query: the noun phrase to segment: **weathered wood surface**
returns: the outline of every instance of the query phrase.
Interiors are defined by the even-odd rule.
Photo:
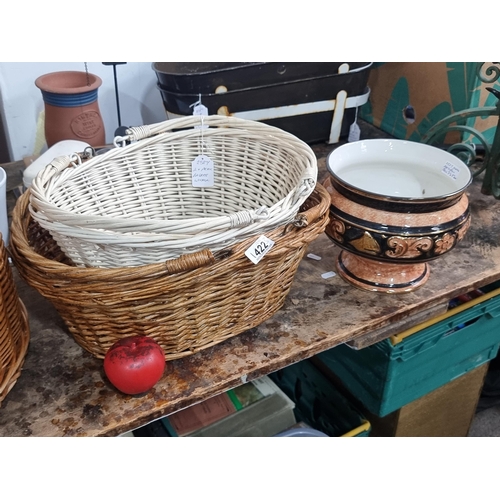
[[[311,244],[309,251],[321,257],[319,261],[305,258],[299,268],[292,288],[283,308],[259,327],[197,354],[169,363],[162,379],[152,391],[143,397],[132,397],[119,394],[107,382],[102,369],[102,361],[95,359],[76,344],[53,307],[34,290],[17,278],[19,293],[29,312],[31,341],[21,377],[0,407],[0,436],[110,436],[117,435],[246,382],[346,342],[363,346],[396,333],[390,325],[399,322],[407,328],[420,321],[429,310],[439,313],[446,302],[455,296],[500,279],[500,202],[480,194],[480,182],[475,182],[469,189],[472,214],[472,226],[465,238],[454,250],[440,259],[430,263],[431,273],[429,280],[422,288],[409,294],[387,295],[357,290],[337,276],[327,279],[320,277],[323,272],[334,271],[338,250],[324,234]],[[324,157],[329,148],[325,146],[316,148],[320,161],[320,170],[324,176]]]

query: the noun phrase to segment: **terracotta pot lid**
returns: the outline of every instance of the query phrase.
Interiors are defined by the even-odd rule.
[[[35,85],[42,91],[60,94],[75,94],[89,92],[96,89],[102,85],[102,79],[96,75],[89,73],[77,71],[62,71],[45,74],[39,77],[35,81]]]

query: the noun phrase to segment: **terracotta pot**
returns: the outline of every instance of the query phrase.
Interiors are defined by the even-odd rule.
[[[92,146],[101,146],[105,144],[105,130],[98,104],[98,89],[103,81],[97,76],[89,73],[76,71],[62,71],[43,75],[36,79],[35,84],[42,92],[45,109],[45,136],[48,148],[62,140],[67,140],[71,139],[84,141]]]
[[[397,293],[413,291],[423,285],[429,277],[428,261],[433,260],[450,251],[464,236],[470,224],[469,202],[465,191],[472,179],[469,168],[452,154],[434,147],[409,141],[372,139],[343,145],[332,152],[327,159],[327,168],[330,174],[323,184],[331,195],[330,220],[326,233],[342,250],[336,263],[339,276],[361,289],[380,292]]]

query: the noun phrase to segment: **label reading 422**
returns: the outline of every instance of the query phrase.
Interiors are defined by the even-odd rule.
[[[245,255],[256,265],[273,246],[274,242],[262,234],[246,251]]]

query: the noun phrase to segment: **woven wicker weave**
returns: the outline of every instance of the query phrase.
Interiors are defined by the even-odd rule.
[[[203,118],[203,128],[199,128],[201,117],[189,117],[170,120],[154,125],[132,128],[127,131],[128,144],[78,164],[69,157],[57,158],[35,178],[32,185],[31,210],[33,218],[43,227],[48,229],[66,254],[79,266],[102,267],[120,267],[156,263],[207,248],[213,251],[224,248],[248,237],[288,223],[293,219],[302,204],[313,191],[317,177],[316,157],[310,147],[291,134],[262,123],[230,117],[211,116]],[[210,157],[214,164],[214,187],[193,187],[192,162],[200,153]]]
[[[3,401],[14,385],[19,377],[28,347],[30,336],[27,313],[23,303],[18,296],[4,243],[0,235],[0,403]]]
[[[147,335],[156,340],[164,349],[167,360],[180,358],[214,345],[260,324],[281,308],[288,293],[298,266],[310,242],[323,232],[328,221],[329,195],[319,183],[292,224],[264,233],[276,243],[258,264],[254,264],[243,254],[256,238],[250,238],[218,253],[205,250],[159,264],[152,264],[131,268],[104,269],[73,267],[47,231],[32,220],[29,214],[29,190],[19,198],[13,213],[11,228],[11,255],[22,277],[54,304],[78,344],[98,358],[102,358],[113,343],[122,338],[137,334]]]

